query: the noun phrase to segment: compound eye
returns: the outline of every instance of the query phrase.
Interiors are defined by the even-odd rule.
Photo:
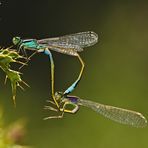
[[[13,40],[12,40],[14,45],[17,45],[20,41],[21,40],[20,37],[14,37]]]
[[[63,96],[63,93],[61,92],[56,92],[55,95],[56,100],[61,100]]]

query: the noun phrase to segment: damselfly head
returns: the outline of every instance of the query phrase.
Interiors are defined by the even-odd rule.
[[[17,45],[21,40],[21,38],[19,37],[13,37],[12,41],[14,45]]]
[[[61,92],[56,92],[55,94],[55,98],[57,101],[61,101],[64,96],[65,95]]]

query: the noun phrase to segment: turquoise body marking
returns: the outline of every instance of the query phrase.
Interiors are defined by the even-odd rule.
[[[64,95],[66,95],[72,92],[78,84],[80,80],[76,80],[64,93]]]

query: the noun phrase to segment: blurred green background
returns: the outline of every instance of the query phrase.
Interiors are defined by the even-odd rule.
[[[39,39],[43,38],[59,36],[72,33],[91,30],[96,32],[99,36],[99,42],[94,46],[88,48],[80,54],[84,61],[86,66],[81,82],[72,94],[87,99],[102,103],[138,111],[142,113],[148,118],[148,58],[148,2],[135,0],[124,1],[90,0],[82,0],[78,1],[70,0],[64,0],[60,1],[56,0],[46,0],[42,1],[30,0],[21,0],[6,1],[2,0],[0,7],[0,45],[6,47],[12,45],[12,37],[17,36],[24,38],[35,38]],[[142,129],[134,128],[116,123],[105,118],[86,108],[82,107],[78,113],[74,115],[65,114],[64,118],[60,120],[52,120],[44,121],[41,119],[53,113],[43,110],[43,106],[48,104],[44,101],[50,97],[50,65],[47,56],[39,54],[32,58],[30,64],[22,69],[23,74],[23,80],[27,82],[32,88],[26,88],[25,93],[18,89],[17,96],[17,107],[15,110],[11,98],[11,90],[9,82],[6,86],[3,83],[5,75],[0,70],[0,103],[3,106],[5,119],[7,123],[15,120],[24,117],[28,120],[28,131],[26,141],[27,145],[32,145],[36,148],[48,148],[52,147],[71,148],[89,148],[93,147],[106,148],[140,148],[148,148],[148,127]],[[77,58],[54,52],[52,51],[55,63],[55,90],[60,91],[65,90],[78,76],[80,69],[80,64]]]

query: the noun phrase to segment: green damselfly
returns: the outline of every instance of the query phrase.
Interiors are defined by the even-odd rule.
[[[59,37],[42,39],[41,40],[33,39],[22,39],[19,37],[14,37],[13,40],[14,45],[17,45],[19,50],[32,50],[36,52],[42,52],[47,55],[48,55],[51,63],[51,68],[52,92],[52,96],[58,108],[59,108],[59,105],[56,100],[54,94],[54,63],[52,55],[50,51],[51,50],[61,53],[73,56],[78,57],[79,60],[82,66],[78,77],[74,83],[67,89],[66,88],[65,94],[68,94],[74,90],[80,80],[81,79],[84,68],[84,63],[78,53],[79,52],[83,51],[83,48],[91,46],[97,43],[98,39],[98,35],[92,31],[86,31],[88,32],[83,32],[67,35]]]

